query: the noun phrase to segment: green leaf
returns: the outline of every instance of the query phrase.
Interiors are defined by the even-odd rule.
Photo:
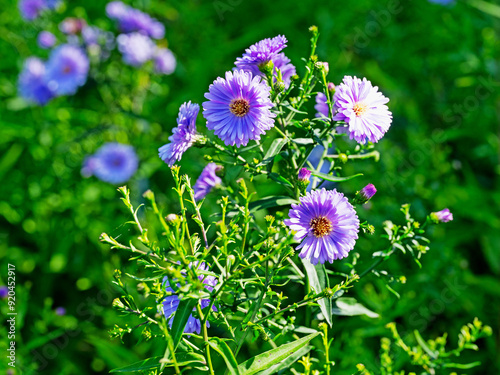
[[[300,145],[304,145],[313,144],[314,142],[314,140],[310,138],[296,138],[292,140],[295,143]]]
[[[140,361],[130,365],[123,367],[111,370],[110,373],[127,372],[136,372],[154,369],[160,367],[160,363],[159,361],[164,357],[158,356],[160,357],[155,357]]]
[[[356,299],[349,297],[342,297],[335,300],[335,305],[332,310],[334,315],[348,316],[365,315],[371,318],[378,318],[379,316],[378,314],[368,309],[356,301]]]
[[[311,170],[311,174],[314,176],[328,181],[337,182],[347,181],[363,175],[362,173],[357,174],[355,175],[343,177],[330,175],[323,173],[312,171]]]
[[[249,204],[249,209],[253,212],[268,208],[279,206],[285,206],[298,203],[298,201],[294,199],[284,196],[269,196]]]
[[[323,264],[312,265],[309,261],[301,258],[303,264],[307,273],[309,284],[312,290],[317,294],[323,292],[327,288],[329,288],[329,281],[327,273],[325,268]],[[323,298],[317,301],[320,307],[322,313],[331,328],[332,326],[332,298]]]
[[[424,339],[421,336],[418,330],[414,330],[414,334],[418,343],[422,348],[432,359],[436,359],[439,354],[437,351],[432,351],[428,346]]]
[[[190,315],[198,302],[196,299],[185,298],[185,299],[180,300],[179,305],[175,313],[173,323],[170,332],[173,341],[174,349],[175,350],[181,340],[184,330]]]
[[[238,367],[241,375],[251,375],[259,373],[257,372],[268,370],[269,368],[293,355],[299,350],[305,347],[309,341],[321,333],[317,332],[317,333],[311,334],[300,339],[287,344],[282,345],[279,347],[260,354],[242,363]]]
[[[272,172],[267,175],[271,178],[271,179],[281,184],[289,187],[293,187],[293,185],[286,179],[277,173],[273,172]]]
[[[211,347],[221,355],[226,363],[228,371],[232,375],[241,375],[237,362],[231,350],[228,346],[225,341],[217,337],[212,337],[208,343]]]
[[[494,16],[500,18],[500,6],[497,5],[489,2],[487,2],[480,0],[473,0],[469,2],[469,4],[484,12]]]
[[[179,367],[180,366],[184,366],[195,363],[200,363],[204,365],[206,365],[206,361],[204,356],[200,354],[193,352],[179,352],[181,353],[176,353],[176,361]],[[166,367],[170,367],[174,366],[174,365],[173,361],[166,364]]]
[[[289,141],[285,138],[279,138],[274,140],[264,156],[264,161],[268,159],[272,158],[279,153],[285,144]]]
[[[269,375],[274,374],[287,368],[294,364],[298,360],[302,357],[306,355],[313,347],[309,345],[307,345],[298,350],[294,353],[291,354],[285,359],[279,363],[270,367],[266,370],[259,372],[258,375]]]

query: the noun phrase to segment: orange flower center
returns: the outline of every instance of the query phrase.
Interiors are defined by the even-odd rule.
[[[323,216],[319,216],[319,217],[314,218],[310,221],[310,225],[312,229],[312,233],[313,233],[315,237],[320,238],[327,235],[331,233],[333,228],[331,221],[327,218]]]
[[[229,105],[231,113],[238,117],[242,117],[249,113],[250,107],[248,100],[244,99],[233,99]]]
[[[367,105],[361,102],[354,103],[353,110],[358,118],[359,117],[363,115],[367,110],[368,109]]]

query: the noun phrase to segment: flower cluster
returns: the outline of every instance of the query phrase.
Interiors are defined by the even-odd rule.
[[[28,21],[32,21],[38,18],[44,12],[48,11],[53,10],[60,4],[60,0],[20,0],[18,4],[21,14],[24,19]]]
[[[121,33],[117,38],[118,48],[122,54],[124,63],[136,67],[140,67],[149,61],[153,61],[154,69],[157,74],[172,74],[176,67],[176,60],[172,52],[168,49],[157,46],[153,39],[162,39],[165,34],[165,29],[163,24],[142,11],[131,7],[119,1],[112,1],[106,5],[106,13],[109,18],[116,21],[118,28]]]

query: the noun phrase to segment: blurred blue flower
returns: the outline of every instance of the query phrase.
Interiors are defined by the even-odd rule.
[[[52,48],[56,43],[56,39],[55,35],[48,31],[43,31],[38,34],[37,41],[38,45],[42,48],[47,49]]]
[[[26,20],[31,21],[39,17],[43,10],[47,9],[48,6],[45,0],[20,0],[18,4],[22,17]]]
[[[56,315],[62,316],[66,314],[66,309],[63,307],[57,307],[55,310]]]
[[[270,87],[265,83],[258,76],[252,77],[251,73],[240,70],[232,72],[226,72],[226,79],[219,77],[209,86],[209,92],[204,95],[209,101],[203,103],[204,110],[203,115],[207,121],[207,128],[215,133],[226,145],[246,146],[250,140],[260,140],[261,135],[274,126],[274,114],[269,110],[274,106],[270,99]]]
[[[172,130],[173,134],[168,138],[170,142],[159,148],[159,157],[172,168],[176,161],[180,161],[184,152],[192,146],[197,139],[196,134],[196,121],[199,111],[199,105],[190,101],[181,105],[177,119],[178,126]]]
[[[41,59],[34,57],[30,57],[24,63],[23,68],[20,74],[18,84],[18,88],[20,96],[27,100],[43,106],[54,97],[54,93],[49,88],[46,82],[45,77],[46,67]]]
[[[89,177],[93,175],[103,181],[115,184],[120,184],[129,180],[136,173],[139,163],[138,158],[132,146],[118,143],[106,143],[93,155],[86,158],[83,165],[81,173],[85,177]]]
[[[0,298],[3,299],[7,298],[9,290],[8,290],[7,286],[0,286]]]
[[[317,112],[315,116],[315,117],[320,118],[324,118],[328,119],[329,117],[329,108],[326,95],[322,92],[318,92],[316,96],[316,104],[314,107]]]
[[[46,69],[46,80],[49,88],[54,91],[57,95],[71,95],[75,93],[80,86],[84,85],[87,79],[89,68],[89,60],[86,54],[78,47],[68,44],[64,44],[53,50],[49,58]]]
[[[167,75],[171,74],[175,71],[176,65],[176,60],[174,55],[169,49],[163,48],[157,48],[153,58],[154,64],[155,72],[159,74],[163,74]]]
[[[334,109],[336,113],[333,120],[338,121],[343,121],[347,123],[350,139],[355,139],[358,143],[363,144],[369,141],[374,143],[381,139],[388,130],[392,121],[392,114],[385,104],[390,100],[378,91],[378,87],[373,87],[370,81],[365,78],[362,80],[356,77],[345,76],[342,83],[336,87],[334,98]]]
[[[223,168],[222,167],[212,162],[207,165],[203,170],[193,187],[194,193],[194,197],[196,201],[203,199],[215,186],[220,185],[222,181],[215,173],[219,171]]]
[[[283,222],[295,232],[294,239],[301,242],[297,249],[302,249],[298,256],[308,260],[313,264],[329,262],[346,257],[353,248],[358,237],[359,221],[356,212],[345,196],[336,190],[328,191],[323,188],[306,194],[306,196],[300,198],[300,205],[292,204],[292,208],[289,212],[289,218]]]
[[[429,0],[429,2],[430,2],[438,4],[445,5],[453,3],[456,0]]]
[[[156,46],[150,38],[140,33],[125,34],[121,34],[117,37],[118,49],[122,54],[124,63],[136,67],[140,67],[146,62],[152,59],[156,48]]]
[[[162,39],[165,33],[165,29],[163,24],[142,11],[131,7],[119,1],[114,1],[107,4],[106,9],[106,13],[109,18],[117,21],[119,30],[123,33],[140,32],[154,39]]]
[[[164,299],[162,303],[163,313],[171,329],[175,313],[179,305],[180,300],[171,287],[168,277],[164,277],[163,283],[167,292],[174,293]],[[191,315],[190,316],[183,333],[193,333],[195,332],[199,334],[201,331],[201,321]],[[205,288],[208,292],[212,292],[214,287],[218,284],[217,277],[201,274],[197,277],[205,284]],[[208,266],[204,263],[195,262],[190,264],[190,268],[194,265],[197,274],[201,271],[208,271]],[[201,299],[200,303],[202,310],[210,305],[210,299]],[[212,305],[212,310],[217,311],[216,305]],[[209,326],[208,320],[206,324],[208,328]]]

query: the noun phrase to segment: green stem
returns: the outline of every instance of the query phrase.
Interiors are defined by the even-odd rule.
[[[206,324],[202,324],[203,337],[205,345],[205,353],[207,362],[209,369],[209,371],[211,375],[215,375],[214,373],[213,366],[211,361],[210,346],[209,348],[208,338],[208,334]],[[200,318],[200,320],[205,321],[204,318],[203,313],[201,309],[201,307],[198,303],[197,307],[197,311]]]

